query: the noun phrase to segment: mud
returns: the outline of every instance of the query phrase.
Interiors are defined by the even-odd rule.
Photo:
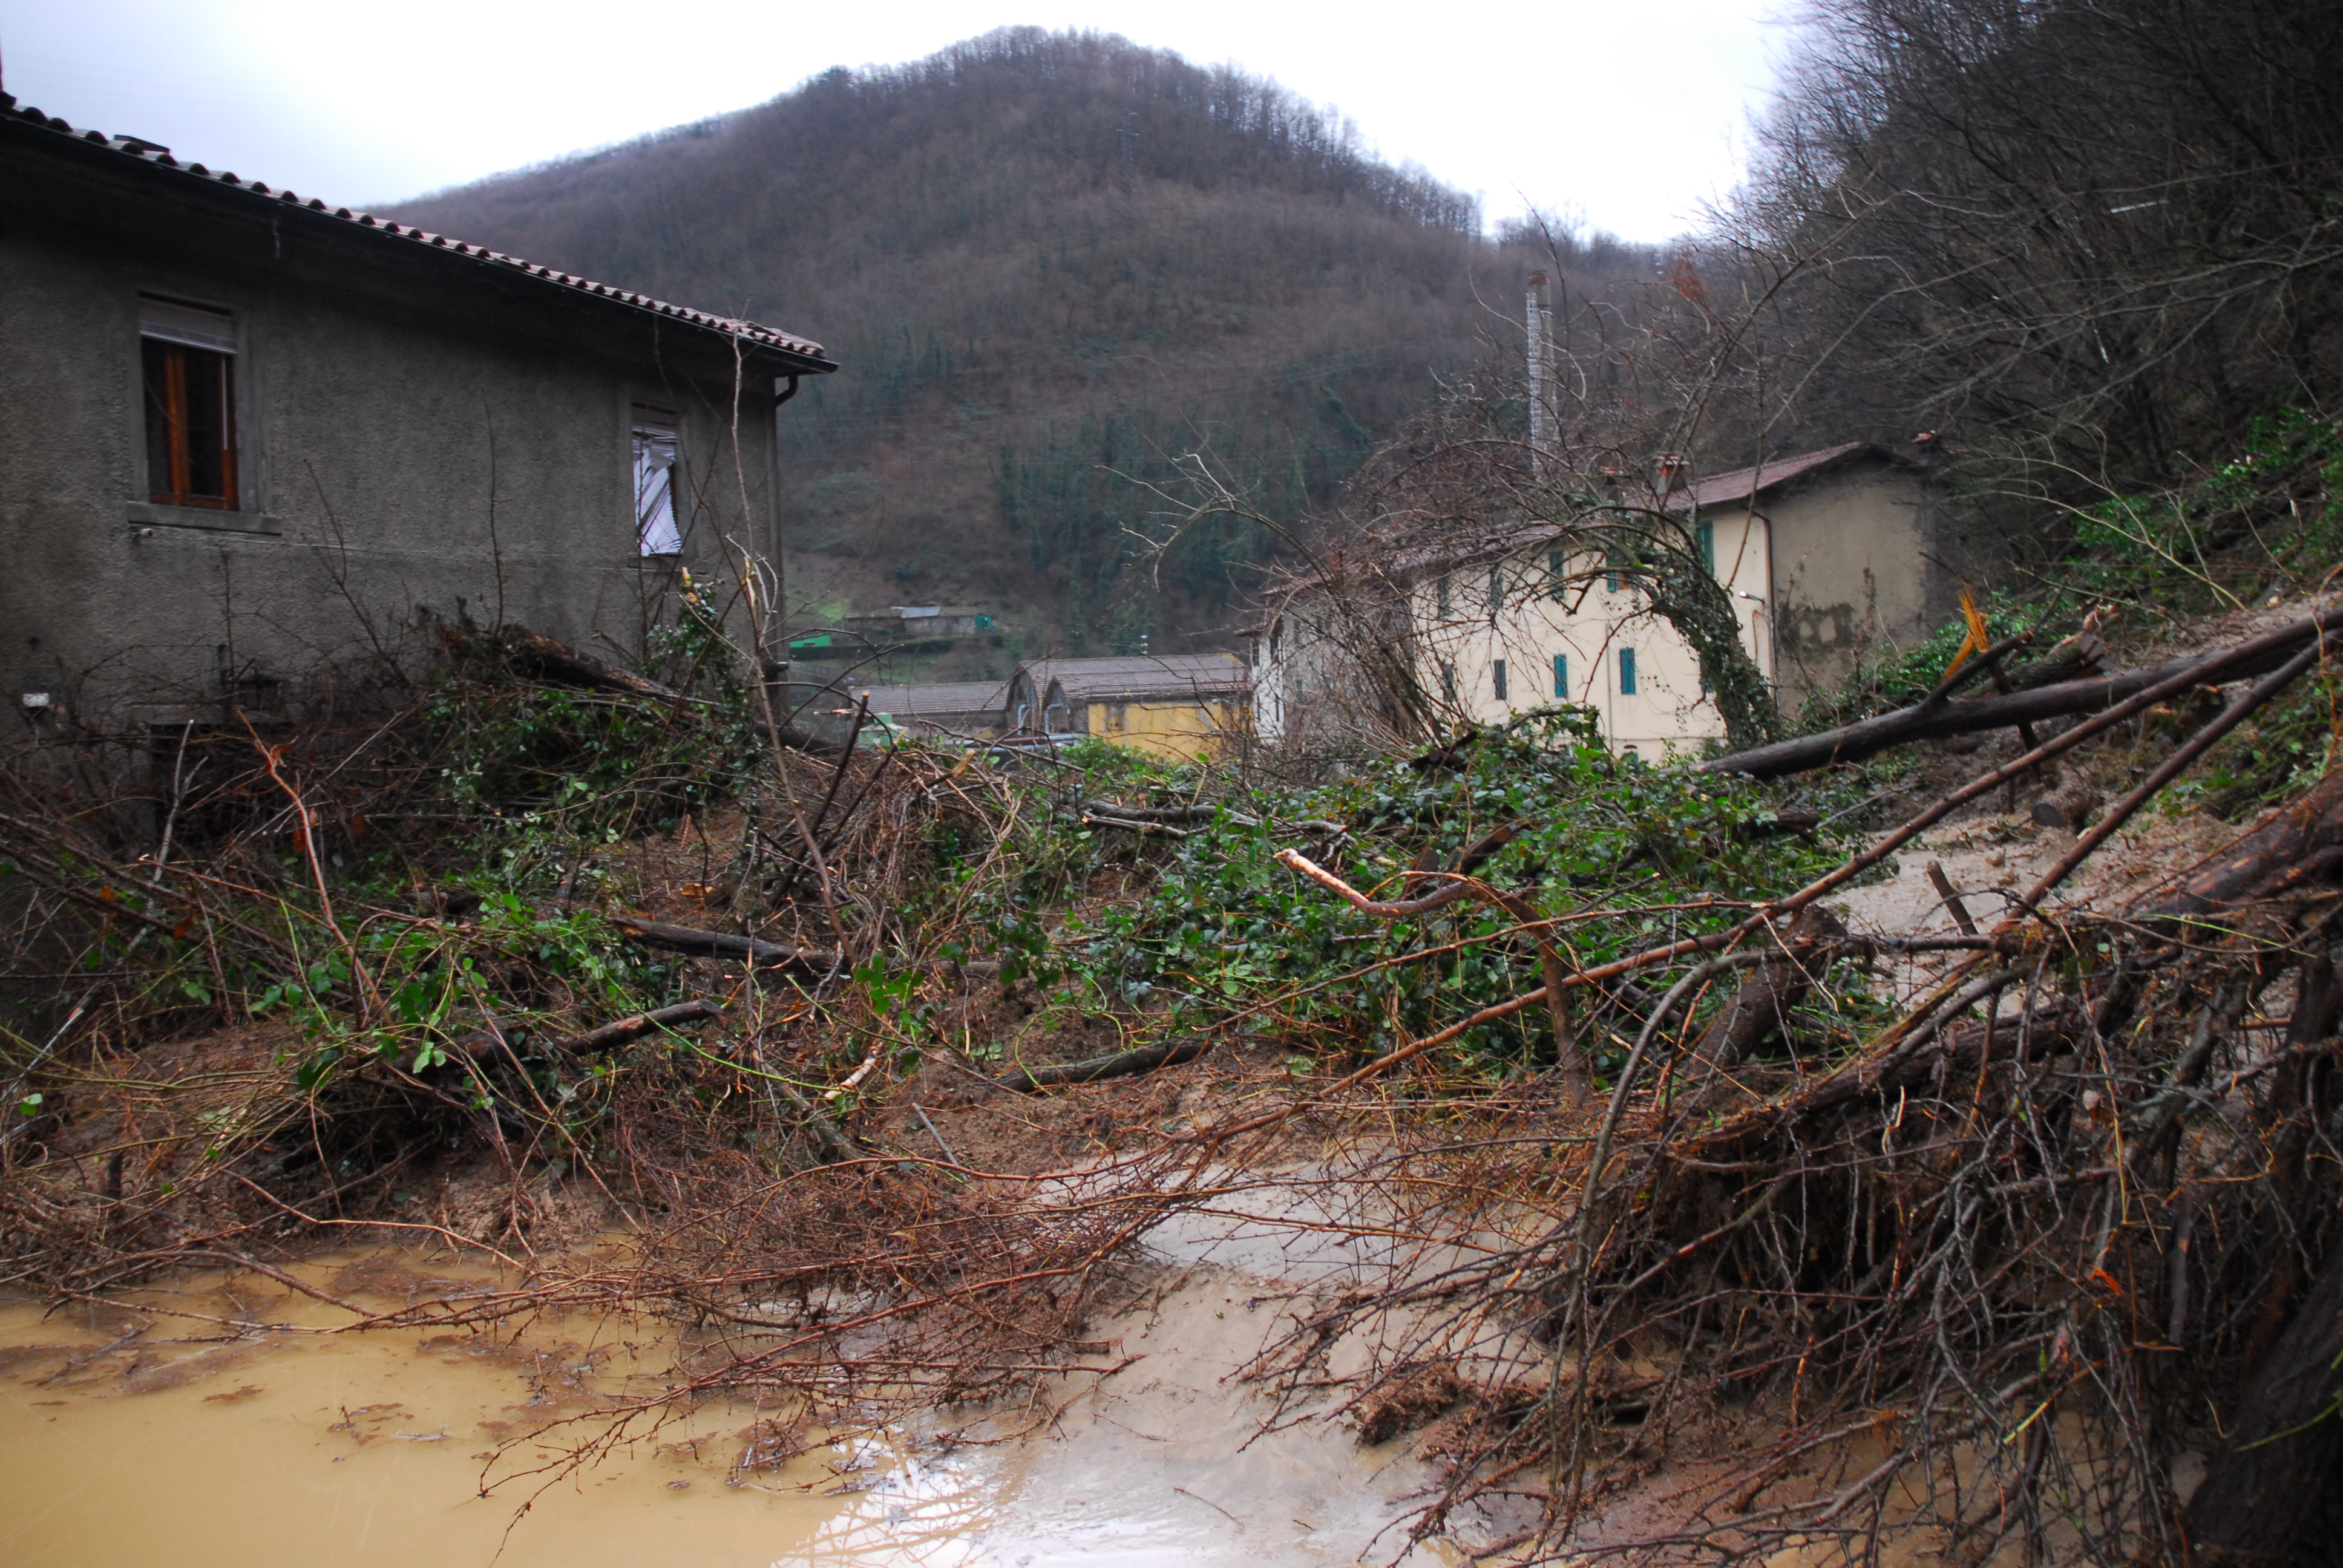
[[[1260,1347],[1291,1287],[1342,1277],[1363,1266],[1338,1240],[1295,1251],[1283,1227],[1238,1214],[1182,1218],[1157,1236],[1142,1296],[1093,1330],[1123,1369],[1107,1380],[1067,1379],[1050,1405],[990,1412],[954,1444],[923,1433],[825,1445],[773,1471],[742,1466],[761,1412],[745,1405],[709,1405],[575,1478],[528,1476],[599,1410],[665,1376],[677,1342],[663,1325],[617,1319],[534,1321],[521,1333],[329,1332],[348,1314],[254,1275],[205,1277],[48,1312],[33,1302],[0,1302],[0,1498],[11,1564],[196,1568],[297,1561],[330,1568],[372,1564],[772,1564],[1048,1568],[1060,1564],[1340,1564],[1395,1556],[1401,1539],[1381,1534],[1427,1478],[1403,1441],[1363,1448],[1351,1425],[1317,1415],[1259,1436],[1260,1405],[1231,1375]],[[374,1311],[487,1287],[493,1278],[387,1251],[315,1260],[297,1276]],[[1434,1542],[1411,1561],[1453,1563],[1462,1553]]]

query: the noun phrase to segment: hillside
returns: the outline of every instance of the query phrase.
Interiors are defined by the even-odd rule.
[[[1533,253],[1482,239],[1472,199],[1363,153],[1352,129],[1268,83],[1111,37],[1011,29],[896,69],[829,72],[756,108],[434,196],[400,208],[398,217],[637,289],[788,325],[822,340],[846,368],[805,388],[787,414],[790,601],[799,626],[901,602],[940,602],[990,610],[1012,628],[1002,648],[954,663],[971,675],[1025,653],[1203,647],[1239,613],[1244,571],[1272,543],[1239,526],[1191,538],[1151,571],[1127,530],[1162,505],[1136,481],[1170,478],[1169,458],[1202,448],[1284,520],[1323,500],[1368,450],[1434,395],[1437,377],[1483,359],[1505,337]],[[1649,268],[1648,256],[1615,246],[1580,258],[1593,271]]]

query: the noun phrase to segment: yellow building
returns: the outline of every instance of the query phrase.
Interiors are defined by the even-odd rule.
[[[1250,720],[1251,671],[1241,658],[1226,654],[1141,656],[1044,660],[1020,668],[1009,684],[1004,729],[1012,737],[1104,739],[1172,760],[1187,761],[1218,754],[1243,733]]]

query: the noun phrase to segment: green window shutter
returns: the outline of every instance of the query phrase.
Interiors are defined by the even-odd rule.
[[[1549,560],[1550,585],[1548,597],[1558,601],[1566,598],[1567,559],[1565,552],[1554,551],[1550,554]]]
[[[1493,660],[1492,670],[1493,695],[1496,700],[1506,701],[1508,697],[1507,665],[1504,659]]]
[[[1619,691],[1623,695],[1635,695],[1637,690],[1636,651],[1631,648],[1623,648],[1618,650]]]
[[[1554,682],[1554,695],[1557,699],[1567,700],[1570,694],[1568,666],[1568,655],[1558,653],[1553,657]]]
[[[1695,523],[1695,547],[1704,566],[1713,576],[1715,571],[1715,560],[1714,524],[1704,519]]]

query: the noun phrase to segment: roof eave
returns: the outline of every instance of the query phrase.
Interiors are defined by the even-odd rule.
[[[39,131],[55,152],[104,156],[178,176],[187,189],[255,211],[267,210],[272,219],[332,226],[334,232],[367,231],[473,264],[501,277],[521,276],[568,300],[586,298],[737,348],[782,376],[825,374],[839,368],[818,344],[751,322],[720,317],[571,275],[555,268],[309,197],[176,159],[166,149],[126,146],[127,138],[109,138],[94,130],[82,130],[19,104],[13,95],[0,91],[0,123]]]

